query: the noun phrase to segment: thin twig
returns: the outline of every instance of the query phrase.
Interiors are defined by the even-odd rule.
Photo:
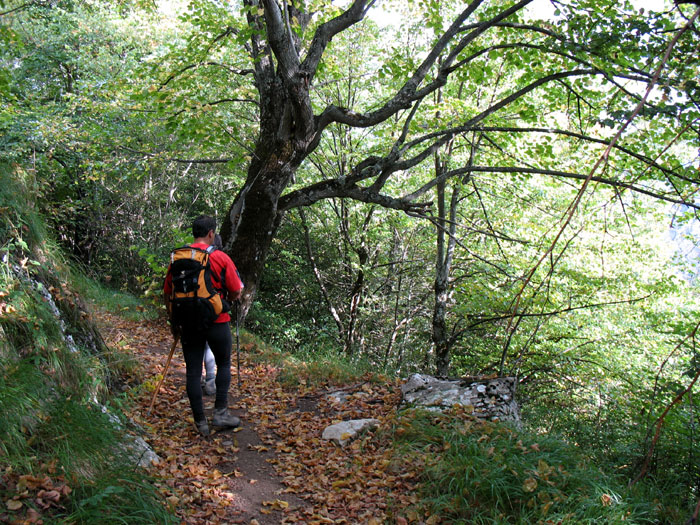
[[[646,475],[649,465],[655,449],[655,446],[658,441],[665,418],[672,408],[680,402],[683,398],[693,387],[700,377],[700,368],[699,368],[689,385],[674,398],[667,406],[662,414],[657,419],[655,433],[639,474],[629,485],[635,484]],[[700,327],[700,323],[698,323],[690,334],[682,341],[678,344],[676,348],[680,347],[686,340],[690,339],[694,340],[697,332]]]

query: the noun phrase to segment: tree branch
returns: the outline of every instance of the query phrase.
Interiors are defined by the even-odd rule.
[[[334,36],[362,20],[375,2],[375,0],[354,0],[352,4],[347,10],[337,17],[319,26],[316,31],[306,56],[300,68],[307,73],[310,82],[314,78],[319,63],[327,46]]]
[[[200,104],[179,110],[171,115],[171,117],[177,116],[188,111],[197,110],[207,106],[213,106],[224,103],[236,102],[245,103],[250,103],[259,106],[258,101],[251,99],[247,99],[228,98],[209,102],[200,103]]]
[[[464,167],[453,170],[439,177],[432,180],[419,189],[412,193],[401,197],[406,200],[413,200],[424,194],[437,184],[451,177],[463,175],[470,172],[493,173],[523,173],[545,175],[556,177],[580,180],[585,180],[589,178],[588,176],[583,174],[535,168],[523,167],[505,167],[476,166],[472,167]],[[675,199],[662,194],[627,182],[596,176],[592,176],[589,180],[615,187],[624,188],[632,191],[650,196],[657,199],[676,204],[681,204],[696,209],[700,210],[700,204],[682,199]]]
[[[407,109],[413,101],[426,95],[416,96],[418,88],[451,40],[458,34],[461,25],[479,6],[485,0],[473,0],[462,13],[460,13],[452,24],[438,40],[428,55],[418,67],[413,74],[391,99],[378,109],[367,115],[356,114],[346,109],[333,105],[327,107],[316,119],[316,128],[318,134],[333,122],[339,122],[355,127],[367,127],[382,122],[401,109]],[[438,84],[434,83],[433,91],[445,83],[448,77],[443,71]],[[495,21],[483,23],[483,28],[477,31],[483,32]],[[518,9],[533,0],[521,0]],[[469,36],[462,40],[472,40]],[[449,67],[450,62],[443,67]],[[506,12],[511,12],[512,8]]]
[[[283,15],[279,6],[275,0],[260,0],[264,8],[268,40],[273,51],[278,60],[279,69],[283,77],[290,80],[299,67],[299,58],[296,48],[290,41],[284,24]]]
[[[576,132],[552,128],[541,128],[533,127],[529,128],[521,127],[487,126],[471,128],[471,131],[515,133],[519,132],[530,133],[557,134],[607,146],[611,144],[611,140],[602,139]],[[655,160],[615,143],[612,147],[650,166],[663,172],[664,174],[675,177],[690,183],[697,183],[697,180],[691,179],[680,174],[671,169],[658,164]]]
[[[648,293],[648,295],[638,298],[626,300],[614,301],[577,306],[573,306],[549,312],[531,313],[519,313],[518,317],[550,317],[577,310],[603,307],[622,304],[629,304],[639,302],[647,299],[652,295]],[[482,324],[495,322],[505,320],[511,318],[513,314],[506,314],[504,315],[485,318],[481,318],[477,321],[470,324],[465,330],[469,330]]]
[[[686,394],[691,391],[693,387],[700,377],[700,369],[698,369],[693,378],[686,388],[678,393],[674,399],[668,404],[663,412],[656,421],[656,427],[655,434],[646,456],[643,464],[639,473],[635,479],[631,481],[630,485],[634,485],[645,476],[655,449],[655,446],[658,441],[665,418],[672,408],[679,403]],[[690,339],[694,340],[700,326],[699,322],[686,338],[678,344],[676,348],[680,347],[686,340]]]
[[[304,234],[307,252],[307,256],[312,267],[313,272],[322,294],[324,300],[337,326],[340,339],[345,332],[345,328],[339,314],[338,313],[331,300],[320,271],[317,266],[315,258],[312,249],[309,229],[303,209],[302,207],[298,210]]]
[[[231,73],[238,75],[245,75],[254,74],[254,70],[250,69],[236,69],[222,63],[213,61],[208,61],[204,62],[200,62],[195,64],[188,65],[173,73],[160,85],[159,90],[166,86],[178,76],[191,69],[197,69],[201,67],[208,66],[220,67],[225,69]]]
[[[194,164],[220,164],[230,162],[236,160],[232,158],[212,159],[185,159],[173,157],[169,157],[163,158],[161,154],[154,153],[135,150],[126,146],[121,145],[119,148],[129,152],[151,158],[160,157],[162,160],[179,163]]]
[[[28,2],[19,6],[0,13],[0,17],[3,16],[8,15],[12,13],[26,9],[35,5],[41,5],[43,6],[47,4],[41,4],[43,3],[34,2]]]

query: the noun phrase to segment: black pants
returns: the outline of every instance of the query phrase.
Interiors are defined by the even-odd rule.
[[[215,382],[216,388],[215,409],[228,408],[228,391],[231,379],[231,358],[232,338],[229,322],[215,324],[205,332],[182,332],[182,339],[183,353],[186,365],[186,389],[195,422],[205,420],[202,396],[201,380],[205,343],[209,344],[216,361],[217,369]]]

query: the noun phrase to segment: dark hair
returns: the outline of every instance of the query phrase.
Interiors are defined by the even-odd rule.
[[[201,215],[193,221],[192,228],[192,232],[194,239],[198,238],[205,237],[209,231],[216,231],[216,222],[214,218],[205,215]]]

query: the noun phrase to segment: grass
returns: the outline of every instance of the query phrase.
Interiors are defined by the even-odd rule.
[[[168,510],[145,471],[135,467],[136,460],[124,452],[124,430],[112,422],[96,402],[96,398],[109,399],[108,380],[135,363],[127,363],[114,351],[87,344],[96,329],[83,310],[81,297],[143,318],[149,315],[136,299],[95,284],[77,270],[71,270],[64,256],[47,235],[40,217],[33,206],[20,197],[31,193],[23,189],[21,178],[7,177],[0,164],[0,313],[0,472],[0,501],[3,505],[0,520],[9,522],[82,523],[175,523],[176,519]],[[39,291],[40,286],[50,291],[65,324],[65,333],[58,318]],[[76,346],[66,343],[66,332],[73,336]]]
[[[112,423],[107,415],[94,405],[69,398],[57,399],[44,422],[36,431],[36,445],[33,451],[41,458],[49,458],[60,466],[68,483],[72,488],[71,496],[67,503],[65,513],[58,514],[57,521],[67,523],[175,523],[175,519],[160,502],[160,497],[146,473],[134,465],[136,460],[121,443],[123,430]]]
[[[35,336],[45,344],[45,351],[20,352],[11,344],[13,339],[5,338],[0,363],[0,455],[0,500],[23,503],[13,518],[29,518],[27,513],[41,510],[44,523],[176,523],[174,517],[169,513],[145,472],[135,466],[136,460],[124,452],[123,433],[93,401],[93,391],[100,386],[100,366],[89,366],[97,358],[84,351],[76,353],[64,349],[62,340],[37,331]],[[70,493],[60,493],[59,505],[40,510],[35,503],[41,490],[53,489],[68,486]],[[22,479],[49,479],[39,486],[30,486],[28,490],[19,490]]]
[[[42,399],[48,394],[44,378],[33,362],[25,361],[11,361],[6,357],[0,361],[0,412],[3,416],[0,420],[0,460],[8,466],[23,468],[27,468],[30,464],[27,441],[27,433],[38,417]]]
[[[417,510],[426,516],[438,515],[443,523],[466,524],[520,524],[543,523],[609,524],[624,523],[660,523],[659,506],[654,503],[648,486],[629,490],[623,480],[608,476],[587,462],[578,450],[557,439],[514,430],[506,425],[475,420],[462,411],[455,409],[446,415],[417,411],[407,411],[398,418],[393,430],[397,460],[408,465],[420,465],[422,485],[421,501]]]
[[[293,354],[280,350],[274,346],[268,344],[255,335],[245,330],[240,330],[240,344],[242,352],[246,352],[251,360],[270,364],[279,368],[278,381],[284,386],[290,388],[297,387],[301,385],[312,387],[327,385],[343,385],[361,380],[380,381],[384,379],[368,361],[350,358],[333,350],[300,351]],[[236,351],[234,339],[233,353]],[[234,354],[231,359],[236,359]]]
[[[96,523],[105,524],[174,524],[180,522],[168,510],[156,503],[161,497],[151,483],[137,472],[130,470],[114,470],[107,475],[103,475],[96,483],[84,484],[73,492],[75,504],[71,505],[67,516],[61,519],[60,523],[70,524],[91,525]]]
[[[98,305],[101,309],[119,314],[123,318],[134,321],[153,320],[159,316],[158,307],[145,305],[143,300],[129,293],[114,289],[89,277],[86,272],[74,264],[71,271],[71,280],[78,293],[91,304]]]

